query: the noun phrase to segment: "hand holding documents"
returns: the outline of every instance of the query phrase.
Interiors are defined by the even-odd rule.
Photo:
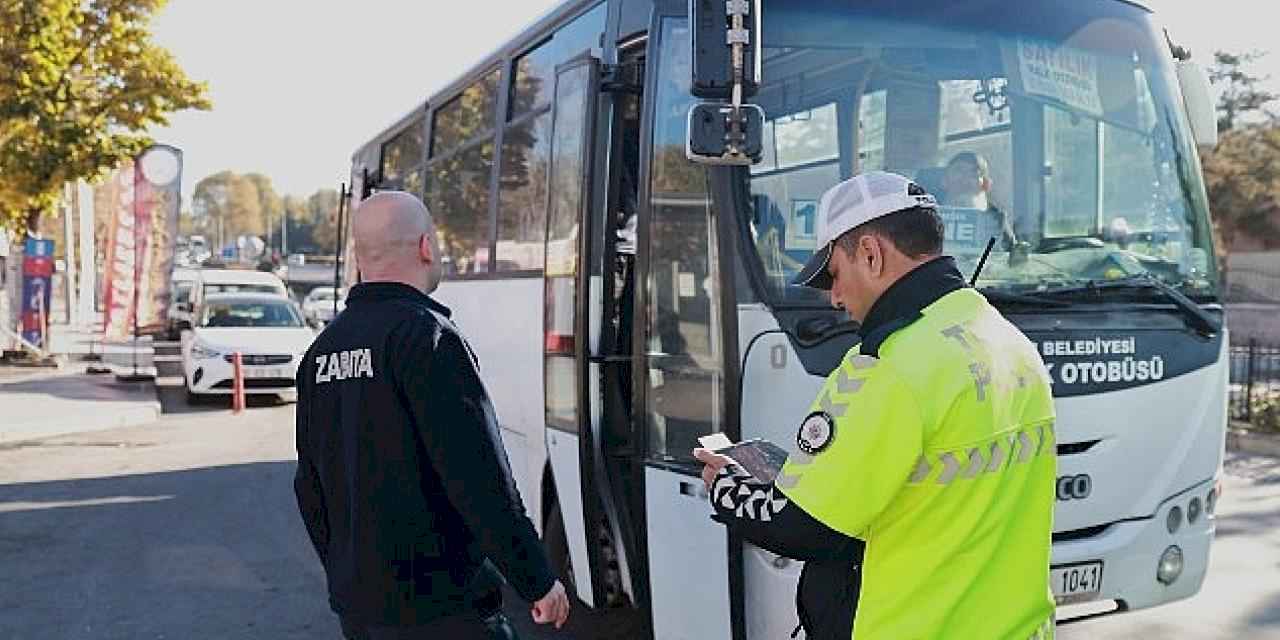
[[[722,432],[699,438],[701,446],[713,452],[731,458],[735,464],[752,475],[759,483],[768,484],[773,482],[788,458],[788,452],[767,440],[755,439],[733,444]]]

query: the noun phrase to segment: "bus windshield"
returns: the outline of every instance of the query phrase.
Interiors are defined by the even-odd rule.
[[[1048,0],[1019,3],[1017,11],[975,9],[972,3],[880,1],[845,3],[799,0],[773,5],[764,14],[763,86],[752,100],[765,110],[764,159],[749,169],[728,171],[739,183],[727,192],[751,195],[739,208],[771,299],[795,303],[824,302],[826,297],[788,284],[816,247],[815,225],[820,194],[840,180],[864,171],[888,170],[909,176],[939,198],[947,252],[970,274],[991,237],[996,243],[977,286],[1018,291],[1075,286],[1090,282],[1149,274],[1194,296],[1214,296],[1216,275],[1204,189],[1168,48],[1144,9],[1114,0],[1088,0],[1067,6]]]

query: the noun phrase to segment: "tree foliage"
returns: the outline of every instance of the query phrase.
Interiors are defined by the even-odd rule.
[[[190,221],[183,226],[187,233],[199,233],[216,242],[220,224],[223,242],[229,242],[241,235],[271,237],[271,246],[278,248],[280,244],[278,233],[283,217],[287,216],[288,242],[289,253],[333,254],[336,239],[338,194],[335,189],[320,189],[308,196],[280,195],[276,190],[270,177],[260,173],[238,174],[228,169],[202,178],[196,184],[191,201]]]
[[[265,226],[270,229],[278,224],[284,210],[282,199],[276,191],[269,177],[260,173],[250,173],[245,175],[244,179],[253,184],[258,202],[261,215]]]
[[[150,20],[166,0],[0,0],[0,176],[0,224],[14,228],[35,228],[39,217],[55,205],[64,182],[77,179],[92,179],[151,144],[145,132],[149,127],[167,125],[167,115],[185,109],[208,109],[207,85],[190,80],[168,52],[151,41]]]
[[[224,238],[233,238],[240,235],[258,235],[265,230],[257,184],[248,178],[229,171],[223,171],[203,178],[196,184],[192,198],[193,213],[203,228],[220,231]]]
[[[1229,254],[1243,238],[1248,238],[1264,247],[1280,247],[1280,126],[1271,115],[1271,106],[1280,96],[1263,88],[1260,84],[1266,80],[1251,72],[1251,66],[1265,54],[1258,52],[1236,54],[1220,51],[1215,53],[1215,62],[1209,69],[1210,77],[1220,92],[1218,107],[1220,138],[1218,148],[1201,156],[1216,232],[1225,254]]]
[[[1224,247],[1229,251],[1244,236],[1261,239],[1264,245],[1273,243],[1280,244],[1280,128],[1260,124],[1226,131],[1222,135],[1217,149],[1205,156],[1203,165],[1207,189],[1217,229]]]
[[[318,190],[307,198],[307,212],[310,222],[310,232],[311,242],[318,253],[332,253],[336,251],[337,233],[337,211],[339,198],[337,190],[329,188]]]
[[[1217,107],[1219,112],[1218,127],[1220,132],[1227,131],[1245,123],[1250,117],[1260,114],[1272,117],[1268,106],[1280,96],[1263,88],[1260,84],[1269,80],[1269,76],[1258,76],[1250,72],[1252,66],[1265,56],[1266,52],[1256,51],[1240,54],[1218,51],[1214,55],[1214,62],[1209,69],[1210,80],[1220,91]]]

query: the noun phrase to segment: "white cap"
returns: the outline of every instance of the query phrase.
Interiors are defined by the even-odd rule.
[[[831,289],[832,281],[827,266],[831,256],[834,241],[849,230],[880,217],[903,210],[919,207],[937,209],[937,200],[908,178],[894,173],[876,171],[858,175],[829,188],[821,197],[815,223],[819,248],[793,280],[793,284],[822,289]]]

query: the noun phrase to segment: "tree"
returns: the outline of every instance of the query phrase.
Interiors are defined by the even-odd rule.
[[[1237,54],[1217,50],[1214,54],[1214,62],[1208,70],[1211,82],[1219,88],[1220,94],[1217,107],[1219,112],[1218,129],[1221,133],[1230,130],[1241,124],[1246,117],[1260,113],[1271,119],[1276,118],[1268,108],[1269,104],[1277,99],[1280,95],[1260,88],[1260,84],[1268,80],[1270,76],[1260,77],[1249,73],[1248,68],[1265,56],[1267,52],[1255,51]]]
[[[311,220],[310,209],[305,198],[291,195],[286,195],[283,199],[284,214],[287,220],[288,238],[288,248],[290,253],[301,253],[305,249],[313,245],[312,238],[313,224]]]
[[[260,209],[267,236],[271,238],[280,220],[284,210],[282,199],[275,190],[270,178],[260,173],[249,173],[243,177],[252,183],[256,190]]]
[[[1226,253],[1230,253],[1233,246],[1241,236],[1251,236],[1262,240],[1263,244],[1280,244],[1280,129],[1274,126],[1255,125],[1225,131],[1215,151],[1206,155],[1203,162],[1206,184],[1216,229]]]
[[[337,234],[337,212],[339,196],[337,190],[328,188],[318,190],[307,199],[307,206],[312,223],[311,230],[311,238],[317,253],[326,254],[332,253],[336,250]]]
[[[224,241],[243,235],[264,235],[268,223],[263,206],[283,207],[267,176],[242,176],[229,171],[223,171],[201,179],[196,185],[192,199],[192,209],[197,218],[203,221],[203,225],[216,230],[220,224]]]
[[[1208,74],[1221,93],[1218,105],[1220,140],[1216,150],[1202,154],[1202,165],[1213,218],[1216,243],[1221,247],[1220,266],[1224,282],[1227,275],[1227,257],[1241,237],[1260,239],[1263,245],[1280,244],[1280,129],[1270,107],[1280,96],[1258,86],[1267,79],[1249,73],[1246,68],[1267,54],[1258,51],[1242,54],[1217,51]],[[1257,122],[1259,114],[1266,116],[1262,122]]]
[[[237,176],[231,183],[226,205],[228,217],[228,229],[235,231],[233,237],[243,235],[262,236],[265,232],[266,226],[258,189],[254,182],[243,176]]]
[[[66,181],[94,178],[152,143],[145,133],[148,127],[167,124],[170,113],[186,109],[210,109],[206,84],[191,81],[166,50],[152,43],[148,22],[166,0],[5,0],[0,3],[0,176],[0,226],[34,229],[40,216],[53,208]]]

